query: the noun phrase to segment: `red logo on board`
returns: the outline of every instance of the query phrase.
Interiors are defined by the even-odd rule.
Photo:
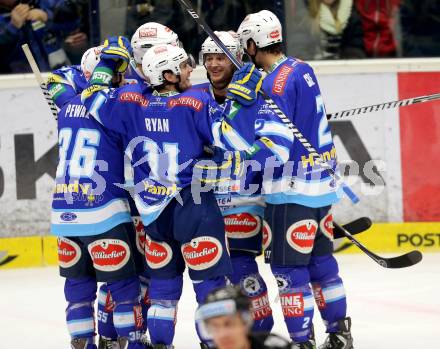
[[[228,215],[224,217],[225,227],[226,233],[229,238],[241,239],[251,237],[257,235],[261,228],[261,221],[260,217],[252,215],[248,213],[241,213],[237,214]]]
[[[71,267],[77,263],[81,256],[81,250],[78,244],[71,240],[67,238],[63,237],[58,237],[57,241],[58,257],[59,265],[63,268],[67,268]]]
[[[95,269],[108,272],[111,271],[115,271],[120,269],[127,263],[130,258],[130,251],[129,247],[127,243],[121,240],[117,239],[101,239],[95,241],[88,245],[88,250],[93,262]]]
[[[313,248],[315,238],[318,226],[316,221],[309,219],[305,219],[297,222],[291,225],[288,229],[286,233],[286,239],[289,245],[298,252],[306,254],[311,252]]]
[[[219,240],[213,237],[204,236],[192,239],[189,243],[182,245],[181,250],[183,256],[185,261],[189,268],[196,270],[203,270],[208,268],[214,265],[218,262],[221,257],[223,250],[222,246]]]

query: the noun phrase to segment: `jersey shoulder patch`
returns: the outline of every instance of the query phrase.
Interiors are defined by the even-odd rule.
[[[289,78],[292,74],[295,68],[291,65],[287,63],[283,63],[278,69],[274,78],[272,86],[272,93],[280,96],[284,95],[285,91]]]

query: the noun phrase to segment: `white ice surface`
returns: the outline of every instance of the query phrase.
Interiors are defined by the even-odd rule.
[[[352,331],[356,349],[373,349],[440,348],[440,254],[424,254],[424,260],[418,265],[407,269],[393,270],[383,269],[364,255],[341,255],[337,257],[348,296],[348,314],[352,317],[353,325]],[[0,348],[65,349],[69,348],[69,339],[64,322],[64,312],[63,281],[55,267],[8,270],[0,270]],[[191,282],[186,277],[182,299],[179,305],[175,341],[175,349],[199,349],[198,341],[193,324],[195,304]],[[278,303],[274,302],[276,298],[276,284],[267,266],[260,264],[263,276],[268,284],[270,298],[274,310],[275,324],[274,331],[285,336],[286,332]],[[315,313],[315,326],[318,342],[321,343],[325,336],[319,314]]]

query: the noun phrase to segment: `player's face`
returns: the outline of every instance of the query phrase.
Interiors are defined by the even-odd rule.
[[[188,63],[190,62],[182,62],[180,65],[180,71],[181,69],[180,78],[179,87],[181,91],[184,91],[190,88],[191,88],[192,84],[190,80],[190,76],[193,70],[193,67]]]
[[[219,86],[223,86],[231,81],[234,71],[234,67],[232,63],[225,54],[219,53],[212,53],[208,54],[205,54],[204,61],[205,68],[206,68],[211,80],[211,82],[215,87]]]
[[[241,349],[247,347],[248,339],[247,337],[249,329],[240,316],[237,314],[230,316],[221,316],[209,319],[206,323],[207,328],[215,344],[217,349]]]

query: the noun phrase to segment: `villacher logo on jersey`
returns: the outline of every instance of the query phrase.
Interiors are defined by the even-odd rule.
[[[192,239],[191,242],[182,245],[181,250],[183,256],[188,267],[194,270],[202,270],[207,269],[212,266],[216,264],[222,256],[223,249],[221,244],[219,240],[213,237],[204,236]]]
[[[229,238],[236,238],[238,239],[251,237],[256,235],[260,231],[261,225],[260,219],[258,216],[254,216],[248,213],[241,213],[239,214],[229,215],[224,218],[226,233]]]
[[[59,265],[63,268],[69,268],[76,264],[79,260],[81,256],[81,250],[78,244],[71,240],[67,238],[63,237],[58,237],[57,242],[58,257]]]
[[[150,268],[154,269],[158,269],[163,267],[167,265],[171,261],[173,254],[172,250],[169,244],[162,242],[153,241],[148,235],[146,235],[145,248],[145,254],[147,263]]]
[[[295,223],[290,226],[286,233],[286,239],[288,243],[292,248],[301,253],[310,253],[312,250],[314,241],[318,226],[316,221],[309,219],[305,219],[307,220],[302,220]]]
[[[120,269],[127,263],[130,258],[130,251],[129,247],[127,243],[121,240],[117,239],[101,239],[95,241],[88,245],[88,250],[92,258],[94,266],[97,270],[106,271],[114,271]]]

